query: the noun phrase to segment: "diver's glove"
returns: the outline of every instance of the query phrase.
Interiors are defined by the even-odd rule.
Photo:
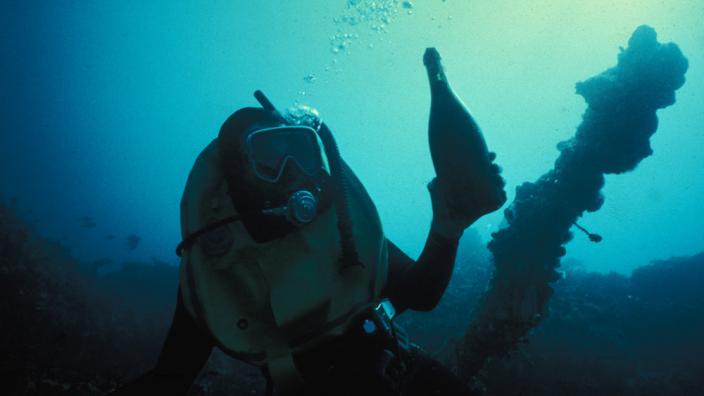
[[[505,192],[503,189],[505,182],[501,175],[501,167],[492,163],[491,168],[492,176],[497,189],[501,189],[501,198],[499,202],[477,202],[472,205],[471,209],[468,213],[466,206],[460,211],[460,205],[452,199],[447,181],[435,177],[427,186],[431,196],[433,215],[431,226],[431,233],[436,233],[446,238],[456,240],[460,238],[464,231],[468,227],[481,217],[496,210],[504,204],[506,200]],[[491,162],[495,159],[495,153],[489,153]]]

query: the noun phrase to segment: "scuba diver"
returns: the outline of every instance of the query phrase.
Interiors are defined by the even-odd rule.
[[[248,107],[237,110],[223,124],[218,135],[199,155],[190,173],[181,202],[181,224],[183,240],[176,249],[181,258],[179,291],[174,319],[154,368],[117,391],[116,395],[153,394],[186,394],[215,346],[230,356],[260,367],[267,380],[266,394],[295,395],[469,395],[473,392],[449,370],[412,343],[393,319],[404,310],[430,311],[437,305],[447,286],[453,270],[459,240],[464,230],[480,217],[500,207],[503,201],[480,206],[458,217],[445,185],[436,178],[428,184],[433,213],[429,234],[418,260],[413,260],[385,237],[375,206],[359,180],[341,157],[331,131],[313,110],[299,107],[280,114],[260,91],[256,92],[261,108]],[[494,184],[503,191],[503,183],[498,166],[491,167]]]

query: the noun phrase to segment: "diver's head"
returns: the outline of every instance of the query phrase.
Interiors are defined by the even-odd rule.
[[[328,209],[332,205],[329,191],[330,173],[324,149],[318,135],[319,119],[311,111],[299,110],[290,112],[283,118],[276,113],[260,108],[244,108],[237,111],[223,124],[218,137],[221,167],[225,176],[233,203],[250,235],[256,242],[264,242],[279,238],[313,221],[318,213]]]

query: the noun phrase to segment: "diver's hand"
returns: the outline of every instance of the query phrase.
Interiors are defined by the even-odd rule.
[[[504,188],[505,186],[505,181],[501,175],[502,169],[498,164],[494,163],[497,154],[493,152],[489,152],[488,157],[491,164],[489,168],[489,175],[491,180],[491,184],[494,186],[496,194],[493,199],[488,202],[483,202],[479,204],[480,217],[496,210],[503,206],[507,199],[507,196]]]
[[[447,185],[435,177],[427,186],[431,196],[431,200],[433,215],[431,225],[431,233],[435,233],[449,239],[458,240],[462,235],[465,229],[467,228],[479,218],[477,217],[463,217],[457,216],[451,208],[455,206],[451,200],[448,192]]]
[[[454,201],[448,185],[446,181],[435,178],[428,184],[428,189],[431,195],[433,218],[431,225],[431,231],[448,238],[457,238],[461,237],[463,231],[481,217],[498,209],[506,202],[506,195],[504,189],[505,182],[501,176],[501,167],[493,163],[490,168],[491,176],[493,180],[492,184],[496,186],[497,196],[489,202],[475,202],[468,209],[466,203],[464,206],[459,203]],[[495,153],[491,152],[488,157],[492,163],[496,156]]]

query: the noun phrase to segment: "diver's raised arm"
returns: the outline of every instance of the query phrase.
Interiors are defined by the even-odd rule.
[[[388,240],[389,254],[389,273],[385,296],[390,299],[398,313],[408,309],[420,311],[429,311],[435,308],[447,287],[453,271],[458,243],[458,239],[451,239],[432,231],[428,235],[424,249],[417,260],[412,259],[403,252],[392,242]]]
[[[478,201],[474,210],[465,205],[462,211],[452,210],[457,203],[451,201],[452,194],[448,193],[447,186],[435,178],[428,185],[431,197],[433,217],[429,233],[423,250],[416,262],[399,249],[396,245],[389,241],[389,274],[386,293],[398,311],[409,309],[424,311],[432,310],[440,300],[449,282],[453,271],[459,240],[465,230],[480,217],[487,213],[486,207]],[[492,170],[497,184],[503,184],[498,166],[494,165]]]

